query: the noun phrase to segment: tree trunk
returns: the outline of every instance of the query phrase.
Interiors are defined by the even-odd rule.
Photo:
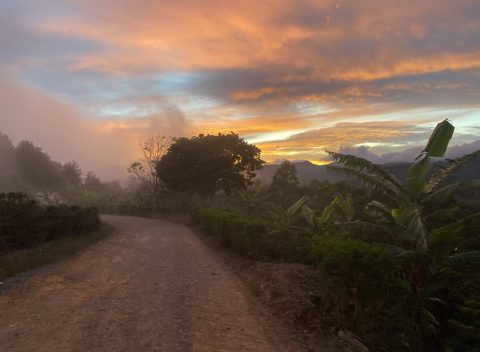
[[[153,188],[152,193],[152,213],[154,213],[154,215],[157,211],[157,192],[156,188]]]

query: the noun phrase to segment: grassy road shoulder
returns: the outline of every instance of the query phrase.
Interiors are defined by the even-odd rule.
[[[71,256],[110,235],[114,232],[114,228],[108,224],[102,223],[99,228],[91,233],[66,237],[46,242],[34,247],[30,248],[0,252],[0,281],[25,271],[31,270],[39,267],[65,258]]]

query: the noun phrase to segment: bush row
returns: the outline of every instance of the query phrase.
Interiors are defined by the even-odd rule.
[[[253,221],[243,216],[225,210],[205,208],[201,208],[194,215],[194,220],[201,225],[202,229],[208,233],[219,236],[223,245],[233,248],[242,254],[254,257],[260,257],[262,254],[262,250],[266,229],[264,225],[256,221]]]
[[[192,213],[192,219],[206,232],[218,236],[221,240],[223,245],[232,248],[241,254],[258,259],[270,259],[294,262],[311,263],[310,249],[312,238],[310,234],[283,228],[281,231],[269,231],[264,223],[234,212],[220,209],[208,208],[202,208]]]
[[[25,248],[34,246],[47,241],[90,232],[98,228],[100,222],[97,210],[96,208],[82,208],[75,206],[62,205],[45,207],[40,205],[37,201],[24,194],[14,193],[0,193],[0,250],[5,250]]]

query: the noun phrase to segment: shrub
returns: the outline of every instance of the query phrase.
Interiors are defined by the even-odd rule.
[[[63,205],[58,206],[50,206],[46,208],[46,216],[48,220],[48,239],[51,240],[58,239],[64,237],[73,233],[74,227],[76,220],[76,216],[71,210],[69,206]]]
[[[263,256],[263,248],[265,240],[266,229],[264,225],[257,221],[251,220],[241,215],[224,210],[216,209],[204,208],[199,210],[193,218],[201,225],[202,229],[208,233],[218,236],[221,240],[223,245],[233,248],[239,252],[246,255],[259,258]]]
[[[0,250],[15,248],[25,248],[45,241],[47,236],[47,223],[44,212],[37,202],[26,195],[17,193],[2,193],[0,196]]]
[[[63,205],[43,207],[38,204],[35,200],[24,194],[14,193],[2,194],[0,196],[0,250],[18,249],[31,247],[46,241],[58,239],[63,237],[91,232],[97,229],[100,223],[97,208],[82,208],[74,206]]]
[[[336,300],[335,305],[341,316],[340,322],[344,327],[363,334],[371,333],[384,335],[390,343],[400,343],[410,339],[411,333],[415,328],[409,318],[409,311],[408,291],[400,277],[393,253],[381,245],[368,243],[352,239],[343,239],[327,236],[316,238],[312,247],[312,256],[315,264],[325,275],[329,280]]]
[[[75,215],[75,223],[73,229],[74,232],[77,233],[89,232],[94,230],[98,228],[100,221],[97,209],[93,207],[82,208],[75,206],[71,206],[70,209]]]

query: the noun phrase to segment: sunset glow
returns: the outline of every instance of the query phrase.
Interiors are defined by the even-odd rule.
[[[124,170],[138,140],[151,133],[189,136],[200,133],[236,132],[262,149],[264,159],[271,162],[281,159],[310,160],[317,165],[329,162],[324,149],[343,149],[382,161],[407,159],[424,142],[434,125],[445,118],[451,119],[457,127],[452,145],[468,150],[478,149],[480,130],[480,3],[476,0],[379,1],[375,0],[299,0],[240,1],[194,0],[176,1],[58,0],[18,1],[0,0],[0,80],[2,113],[0,117],[0,130],[17,139],[31,139],[59,158],[73,157],[88,168],[100,168],[99,174],[108,177]],[[68,150],[63,150],[52,135],[78,142]],[[93,148],[98,159],[86,158]],[[79,146],[85,139],[92,143]],[[20,101],[32,107],[18,106]]]

